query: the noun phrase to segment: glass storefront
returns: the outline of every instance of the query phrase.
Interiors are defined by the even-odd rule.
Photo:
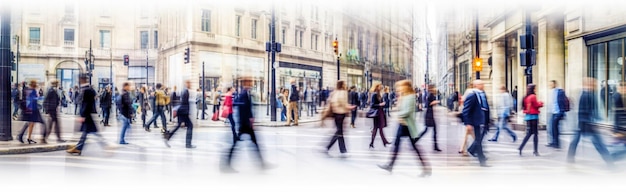
[[[601,109],[604,119],[610,122],[613,116],[612,107],[611,95],[616,92],[618,85],[625,80],[624,71],[624,53],[625,39],[616,39],[611,41],[594,44],[588,46],[589,56],[589,65],[588,76],[595,78],[597,81],[598,88],[596,91],[598,95],[600,104],[599,108]]]
[[[306,87],[310,86],[315,89],[319,89],[319,83],[321,79],[321,74],[317,71],[301,69],[289,68],[280,68],[279,71],[280,77],[279,82],[277,85],[277,89],[290,87],[290,82],[292,79],[296,79],[296,84],[300,87]]]
[[[348,79],[347,84],[348,88],[352,86],[356,86],[356,87],[359,91],[361,88],[365,88],[364,80],[362,75],[356,75],[348,74]]]

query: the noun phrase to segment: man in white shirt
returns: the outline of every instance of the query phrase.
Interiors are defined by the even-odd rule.
[[[500,131],[500,129],[504,129],[512,138],[514,143],[517,139],[517,137],[515,133],[509,128],[508,123],[508,119],[510,118],[511,110],[512,106],[513,108],[513,99],[511,95],[508,91],[504,85],[500,89],[501,93],[497,96],[499,101],[500,101],[497,105],[498,120],[498,124],[496,127],[497,129],[494,136],[489,140],[487,141],[496,142],[497,142]]]

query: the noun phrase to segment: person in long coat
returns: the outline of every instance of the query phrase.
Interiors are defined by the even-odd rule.
[[[387,122],[386,115],[384,112],[384,106],[387,104],[383,100],[381,93],[383,86],[379,83],[374,83],[370,91],[372,92],[370,109],[374,109],[377,110],[377,115],[373,119],[373,124],[371,140],[369,147],[372,149],[374,148],[374,140],[376,136],[377,131],[379,132],[384,145],[386,148],[386,145],[391,144],[384,136],[383,128],[387,127]]]

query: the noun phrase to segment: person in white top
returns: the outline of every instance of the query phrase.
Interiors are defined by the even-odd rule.
[[[497,95],[499,102],[497,104],[496,110],[498,115],[498,123],[496,127],[496,131],[493,137],[489,141],[493,142],[497,142],[500,131],[500,129],[504,129],[512,138],[514,143],[517,139],[517,135],[512,131],[508,125],[508,121],[510,117],[512,106],[513,108],[513,99],[511,95],[508,91],[504,85],[500,89],[501,93]]]
[[[345,141],[343,135],[343,130],[344,120],[346,116],[349,112],[357,106],[348,103],[348,93],[346,89],[346,85],[344,81],[341,80],[337,82],[336,90],[332,92],[328,101],[330,102],[331,112],[333,114],[335,123],[337,129],[330,142],[327,146],[324,153],[328,154],[328,152],[333,145],[338,141],[339,145],[340,152],[344,155],[347,151],[345,145]]]

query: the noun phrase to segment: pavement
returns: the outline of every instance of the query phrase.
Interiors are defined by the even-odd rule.
[[[528,143],[522,157],[516,151],[521,141],[513,142],[506,134],[497,142],[484,142],[489,167],[479,167],[476,158],[458,155],[463,125],[442,113],[438,113],[438,140],[442,152],[432,151],[432,132],[428,133],[418,144],[424,157],[433,166],[433,176],[420,179],[421,167],[406,142],[401,145],[399,158],[391,173],[376,167],[389,161],[391,146],[384,147],[379,137],[375,138],[374,149],[369,149],[371,120],[366,118],[357,118],[356,128],[345,128],[345,136],[348,153],[347,157],[340,156],[336,143],[327,154],[321,152],[335,130],[329,121],[325,121],[325,126],[312,123],[288,127],[257,127],[257,135],[263,158],[273,169],[262,170],[258,166],[259,160],[248,146],[247,136],[238,148],[231,165],[238,173],[224,173],[219,171],[226,152],[232,144],[230,128],[208,127],[194,130],[193,143],[197,148],[185,149],[185,132],[176,133],[170,142],[171,148],[165,146],[158,131],[146,132],[141,129],[133,129],[126,140],[131,145],[115,145],[119,131],[114,128],[105,128],[102,133],[112,148],[102,148],[89,139],[81,157],[69,155],[62,151],[21,154],[0,155],[0,180],[5,190],[20,189],[36,190],[52,188],[65,191],[82,191],[87,187],[102,190],[112,189],[126,191],[141,187],[141,189],[175,190],[190,189],[228,191],[248,191],[253,190],[270,191],[376,191],[413,188],[443,190],[485,191],[503,189],[544,189],[551,188],[578,191],[584,190],[623,189],[620,181],[626,178],[623,169],[626,165],[623,161],[617,163],[618,170],[609,170],[588,140],[582,140],[577,151],[576,163],[568,164],[565,160],[567,150],[557,150],[545,147],[546,132],[540,132],[539,152],[541,156],[532,156],[532,142]],[[389,127],[384,129],[387,139],[393,142],[397,128],[395,118],[389,118]],[[572,136],[563,136],[564,143],[568,143]],[[525,134],[516,130],[519,138]],[[37,180],[37,185],[27,185]]]

